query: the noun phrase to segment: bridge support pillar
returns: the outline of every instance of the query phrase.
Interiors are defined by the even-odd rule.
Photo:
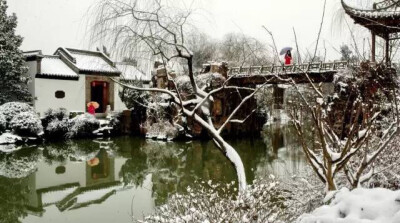
[[[273,108],[276,109],[281,109],[283,108],[284,100],[284,88],[279,88],[278,85],[274,85],[273,88],[273,93],[274,103]]]
[[[374,63],[375,63],[375,58],[376,46],[375,48],[376,42],[376,36],[374,32],[372,30],[371,32],[372,36],[371,41],[371,62]]]

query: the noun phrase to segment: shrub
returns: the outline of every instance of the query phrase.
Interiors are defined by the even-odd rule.
[[[47,125],[46,130],[46,134],[48,139],[54,140],[62,138],[64,138],[68,132],[68,123],[67,119],[60,120],[56,119],[54,119]]]
[[[19,114],[25,112],[34,112],[34,110],[29,104],[20,102],[9,102],[0,106],[0,113],[3,114],[6,120],[7,126],[5,127],[9,127],[9,124],[12,119]]]
[[[108,117],[109,123],[109,125],[107,126],[114,128],[111,130],[111,134],[116,135],[120,134],[121,132],[121,123],[122,113],[115,113],[117,114],[113,114]]]
[[[245,194],[237,196],[228,195],[227,190],[231,190],[234,184],[222,185],[211,184],[211,182],[199,184],[198,188],[187,188],[187,192],[183,194],[177,194],[172,196],[165,205],[158,207],[152,215],[145,217],[144,221],[137,221],[150,223],[163,222],[191,222],[281,222],[285,222],[288,217],[286,211],[289,193],[279,190],[279,182],[272,180],[261,180],[249,186]]]
[[[0,114],[0,133],[4,132],[6,128],[7,124],[7,122],[5,117],[1,112]]]
[[[69,130],[71,130],[66,135],[70,138],[76,138],[92,136],[93,135],[93,131],[97,130],[100,126],[100,122],[92,115],[87,113],[78,116],[70,120],[69,126]]]
[[[64,119],[68,118],[67,115],[67,110],[64,108],[53,109],[49,108],[44,114],[44,116],[42,119],[42,123],[43,127],[47,130],[47,127],[49,123],[55,120],[57,120],[61,121]]]
[[[39,118],[35,113],[31,112],[23,112],[18,114],[11,120],[10,125],[11,129],[17,134],[21,136],[39,136],[44,133],[43,132],[43,128],[41,122]]]

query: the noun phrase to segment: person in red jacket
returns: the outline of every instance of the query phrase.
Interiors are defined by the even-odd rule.
[[[95,109],[96,109],[94,105],[92,104],[91,103],[88,107],[88,113],[94,115],[95,115]]]
[[[292,58],[290,50],[288,50],[285,55],[284,60],[285,58],[285,65],[290,65],[291,63]]]

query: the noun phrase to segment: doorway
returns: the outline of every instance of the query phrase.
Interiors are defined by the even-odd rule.
[[[98,103],[99,105],[99,107],[94,111],[97,113],[105,113],[107,105],[108,105],[109,101],[109,83],[102,81],[94,81],[92,82],[91,83],[91,101],[94,101]]]

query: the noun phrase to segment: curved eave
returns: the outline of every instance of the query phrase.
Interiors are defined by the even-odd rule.
[[[341,0],[341,3],[346,13],[353,19],[355,23],[363,26],[370,30],[377,35],[385,39],[390,39],[389,35],[393,33],[400,33],[400,11],[385,11],[385,9],[379,10],[371,10],[357,9],[350,6],[346,4],[344,0]]]
[[[35,78],[54,79],[61,80],[79,80],[79,76],[77,75],[71,76],[73,75],[56,74],[47,74],[41,73],[43,74],[37,74],[36,73]]]
[[[115,76],[119,77],[121,74],[121,72],[117,71],[110,71],[94,70],[90,70],[80,69],[79,72],[79,74],[96,75],[111,76]]]
[[[392,19],[390,20],[396,19],[400,19],[400,11],[394,11],[378,10],[374,10],[360,9],[354,8],[346,4],[344,0],[341,0],[341,3],[346,13],[352,17],[355,17],[363,19],[369,19],[373,20],[382,19]]]

